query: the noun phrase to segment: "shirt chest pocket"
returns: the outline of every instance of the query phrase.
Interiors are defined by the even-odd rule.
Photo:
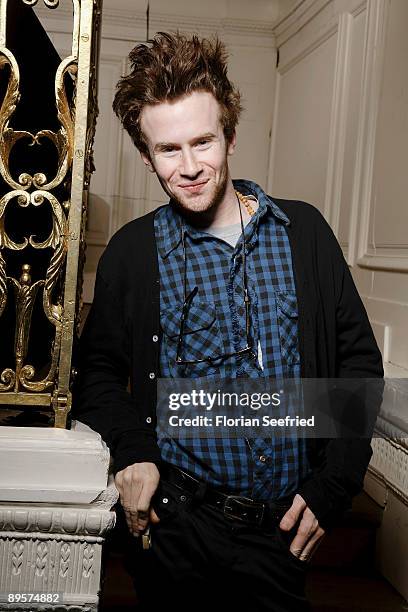
[[[210,358],[215,358],[222,353],[222,347],[215,303],[209,302],[198,302],[190,305],[184,324],[184,330],[180,348],[180,358],[186,361],[194,361]],[[165,340],[167,356],[170,368],[174,373],[176,365],[177,348],[180,332],[182,303],[178,302],[171,308],[164,308],[161,313],[161,325]],[[216,370],[209,362],[194,364],[189,364],[181,366],[184,370],[183,375],[185,375],[185,369],[192,369],[200,375]],[[182,374],[178,370],[175,375]]]
[[[292,365],[300,362],[298,346],[298,312],[297,297],[294,291],[282,291],[276,293],[277,319],[282,360],[285,365]]]

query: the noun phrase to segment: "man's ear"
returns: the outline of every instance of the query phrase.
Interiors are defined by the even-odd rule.
[[[148,153],[142,152],[140,152],[141,157],[144,163],[147,167],[150,172],[155,172],[154,168],[152,164],[151,159]]]
[[[234,131],[230,141],[229,141],[227,149],[227,153],[228,155],[232,155],[235,151],[236,145],[236,132]]]

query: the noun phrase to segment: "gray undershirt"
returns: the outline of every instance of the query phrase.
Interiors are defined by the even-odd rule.
[[[241,228],[241,223],[220,227],[212,227],[206,228],[206,232],[228,243],[233,247],[235,247],[242,233]],[[244,219],[244,228],[249,220]]]
[[[241,223],[234,224],[220,227],[207,227],[204,231],[228,243],[233,247],[235,247],[242,233],[241,228]],[[259,204],[256,198],[252,196],[247,196],[247,199],[251,200],[251,204],[254,210],[258,208]],[[243,226],[246,227],[250,220],[247,213],[243,213]]]

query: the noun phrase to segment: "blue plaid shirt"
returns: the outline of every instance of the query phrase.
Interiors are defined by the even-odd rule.
[[[300,360],[298,348],[297,304],[290,247],[285,227],[290,221],[255,182],[234,180],[234,187],[243,194],[256,196],[259,203],[258,209],[244,230],[248,252],[246,264],[248,289],[251,300],[251,335],[262,356],[262,364],[247,355],[231,357],[212,363],[176,365],[176,353],[183,299],[183,283],[184,267],[181,228],[184,224],[187,267],[187,293],[197,285],[198,289],[190,307],[183,340],[183,358],[188,360],[231,353],[245,345],[245,313],[243,299],[242,237],[234,247],[219,238],[187,225],[171,205],[160,208],[155,217],[155,232],[159,258],[160,282],[160,306],[162,335],[160,355],[161,377],[283,378],[300,377]],[[278,437],[266,439],[184,438],[158,438],[163,460],[186,470],[213,485],[253,498],[265,500],[278,499],[294,493],[308,472],[304,439]]]

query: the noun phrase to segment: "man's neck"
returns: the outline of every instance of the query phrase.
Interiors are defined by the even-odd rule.
[[[222,199],[217,205],[212,207],[209,211],[204,212],[194,216],[194,219],[190,219],[190,222],[194,225],[203,229],[216,228],[220,228],[240,223],[239,203],[231,178],[229,178],[227,185],[226,190]],[[244,219],[246,213],[243,211]]]

